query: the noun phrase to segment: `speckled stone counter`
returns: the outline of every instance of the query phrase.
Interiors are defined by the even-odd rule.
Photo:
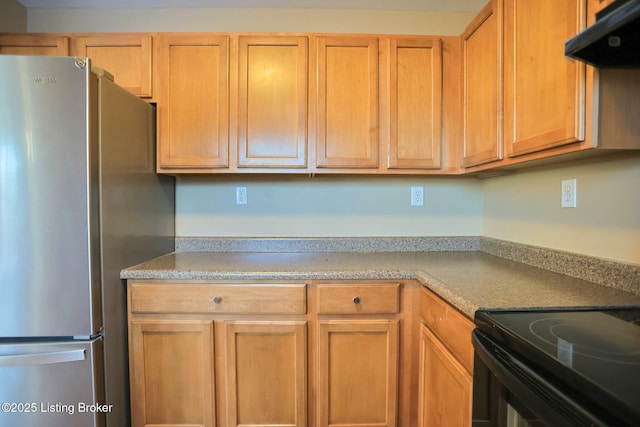
[[[640,306],[640,294],[605,286],[476,250],[442,251],[369,252],[175,252],[122,271],[121,278],[128,279],[193,280],[199,279],[220,280],[387,280],[410,279],[417,280],[472,318],[478,308],[504,309],[509,308],[571,307]]]

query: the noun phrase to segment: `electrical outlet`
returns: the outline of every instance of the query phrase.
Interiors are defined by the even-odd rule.
[[[575,179],[569,179],[567,180],[562,180],[562,184],[561,205],[562,208],[577,208],[577,186],[576,188],[577,180]]]
[[[420,186],[412,186],[411,189],[411,206],[423,206],[424,204],[424,187]]]
[[[245,187],[236,187],[236,204],[239,205],[246,205],[247,203],[247,188]]]

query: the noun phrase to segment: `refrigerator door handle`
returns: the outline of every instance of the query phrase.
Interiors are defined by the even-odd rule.
[[[81,361],[86,359],[86,350],[82,349],[72,349],[74,350],[51,351],[39,353],[4,355],[0,356],[0,367],[12,367],[23,366],[44,365],[62,363],[68,362]]]

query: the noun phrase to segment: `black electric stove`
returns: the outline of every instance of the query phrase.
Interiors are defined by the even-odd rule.
[[[517,366],[525,366],[570,399],[594,414],[595,418],[609,421],[600,423],[595,421],[588,425],[618,425],[640,426],[640,307],[631,309],[583,310],[553,310],[477,311],[475,319],[477,328],[474,334],[474,344],[478,355],[478,340],[482,341],[483,336],[496,347],[504,349],[508,357],[520,361],[515,364],[507,363],[511,370],[518,370]]]

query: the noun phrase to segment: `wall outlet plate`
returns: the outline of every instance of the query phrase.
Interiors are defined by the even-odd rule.
[[[424,187],[420,186],[412,186],[411,189],[411,206],[424,206]]]
[[[245,187],[236,187],[236,204],[239,205],[246,205],[247,203],[247,188]]]
[[[569,179],[567,180],[562,180],[562,184],[561,205],[562,208],[577,208],[577,179]]]

